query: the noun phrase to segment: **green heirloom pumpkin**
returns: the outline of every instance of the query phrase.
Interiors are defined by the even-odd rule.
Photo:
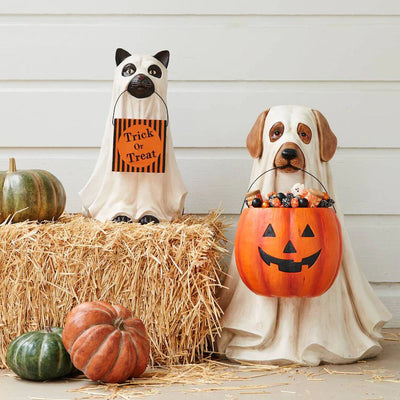
[[[28,220],[36,220],[40,221],[57,219],[64,211],[66,199],[65,191],[60,181],[53,175],[47,171],[34,169],[17,171],[16,169],[15,158],[9,159],[9,170],[4,172],[0,172],[0,223],[12,217],[12,222],[20,222]]]
[[[18,375],[23,378],[37,381],[41,381],[59,378],[69,374],[75,369],[65,348],[62,342],[62,329],[57,327],[51,327],[41,331],[28,332],[20,336],[10,343],[7,350],[6,359],[8,366]]]

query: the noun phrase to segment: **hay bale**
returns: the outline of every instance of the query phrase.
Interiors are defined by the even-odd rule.
[[[226,251],[223,224],[215,213],[204,217],[187,216],[178,221],[153,225],[103,223],[77,215],[65,215],[56,223],[22,223],[0,226],[0,356],[4,368],[6,349],[11,340],[29,330],[42,329],[46,326],[63,326],[66,315],[76,304],[86,301],[103,300],[115,304],[124,304],[145,322],[151,341],[151,362],[157,365],[169,365],[177,363],[189,363],[202,360],[207,346],[207,341],[220,330],[219,320],[221,311],[216,301],[216,291],[221,286],[222,256]]]

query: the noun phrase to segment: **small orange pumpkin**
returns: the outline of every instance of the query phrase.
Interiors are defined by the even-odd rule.
[[[250,207],[244,210],[240,216],[235,239],[235,254],[238,271],[244,283],[256,294],[267,296],[286,297],[313,297],[321,295],[331,287],[337,275],[341,261],[342,253],[342,241],[340,224],[332,208],[254,208]]]
[[[100,380],[106,382],[122,382],[132,377],[139,377],[145,370],[149,360],[150,346],[144,325],[140,319],[133,316],[129,310],[119,305],[111,305],[102,301],[83,303],[72,309],[67,317],[62,337],[64,346],[70,354],[72,363],[90,379],[95,381]]]

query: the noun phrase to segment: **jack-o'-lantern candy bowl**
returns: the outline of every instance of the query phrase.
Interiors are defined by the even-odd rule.
[[[342,255],[342,240],[340,224],[333,208],[259,208],[251,207],[243,210],[238,223],[235,241],[235,254],[237,267],[241,278],[248,288],[257,294],[265,296],[288,297],[313,297],[321,295],[331,287],[338,273]]]

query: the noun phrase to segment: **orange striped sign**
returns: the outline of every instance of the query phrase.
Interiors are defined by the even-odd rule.
[[[112,171],[119,172],[134,172],[165,173],[166,141],[166,120],[124,119],[114,119],[113,157],[112,162]]]

